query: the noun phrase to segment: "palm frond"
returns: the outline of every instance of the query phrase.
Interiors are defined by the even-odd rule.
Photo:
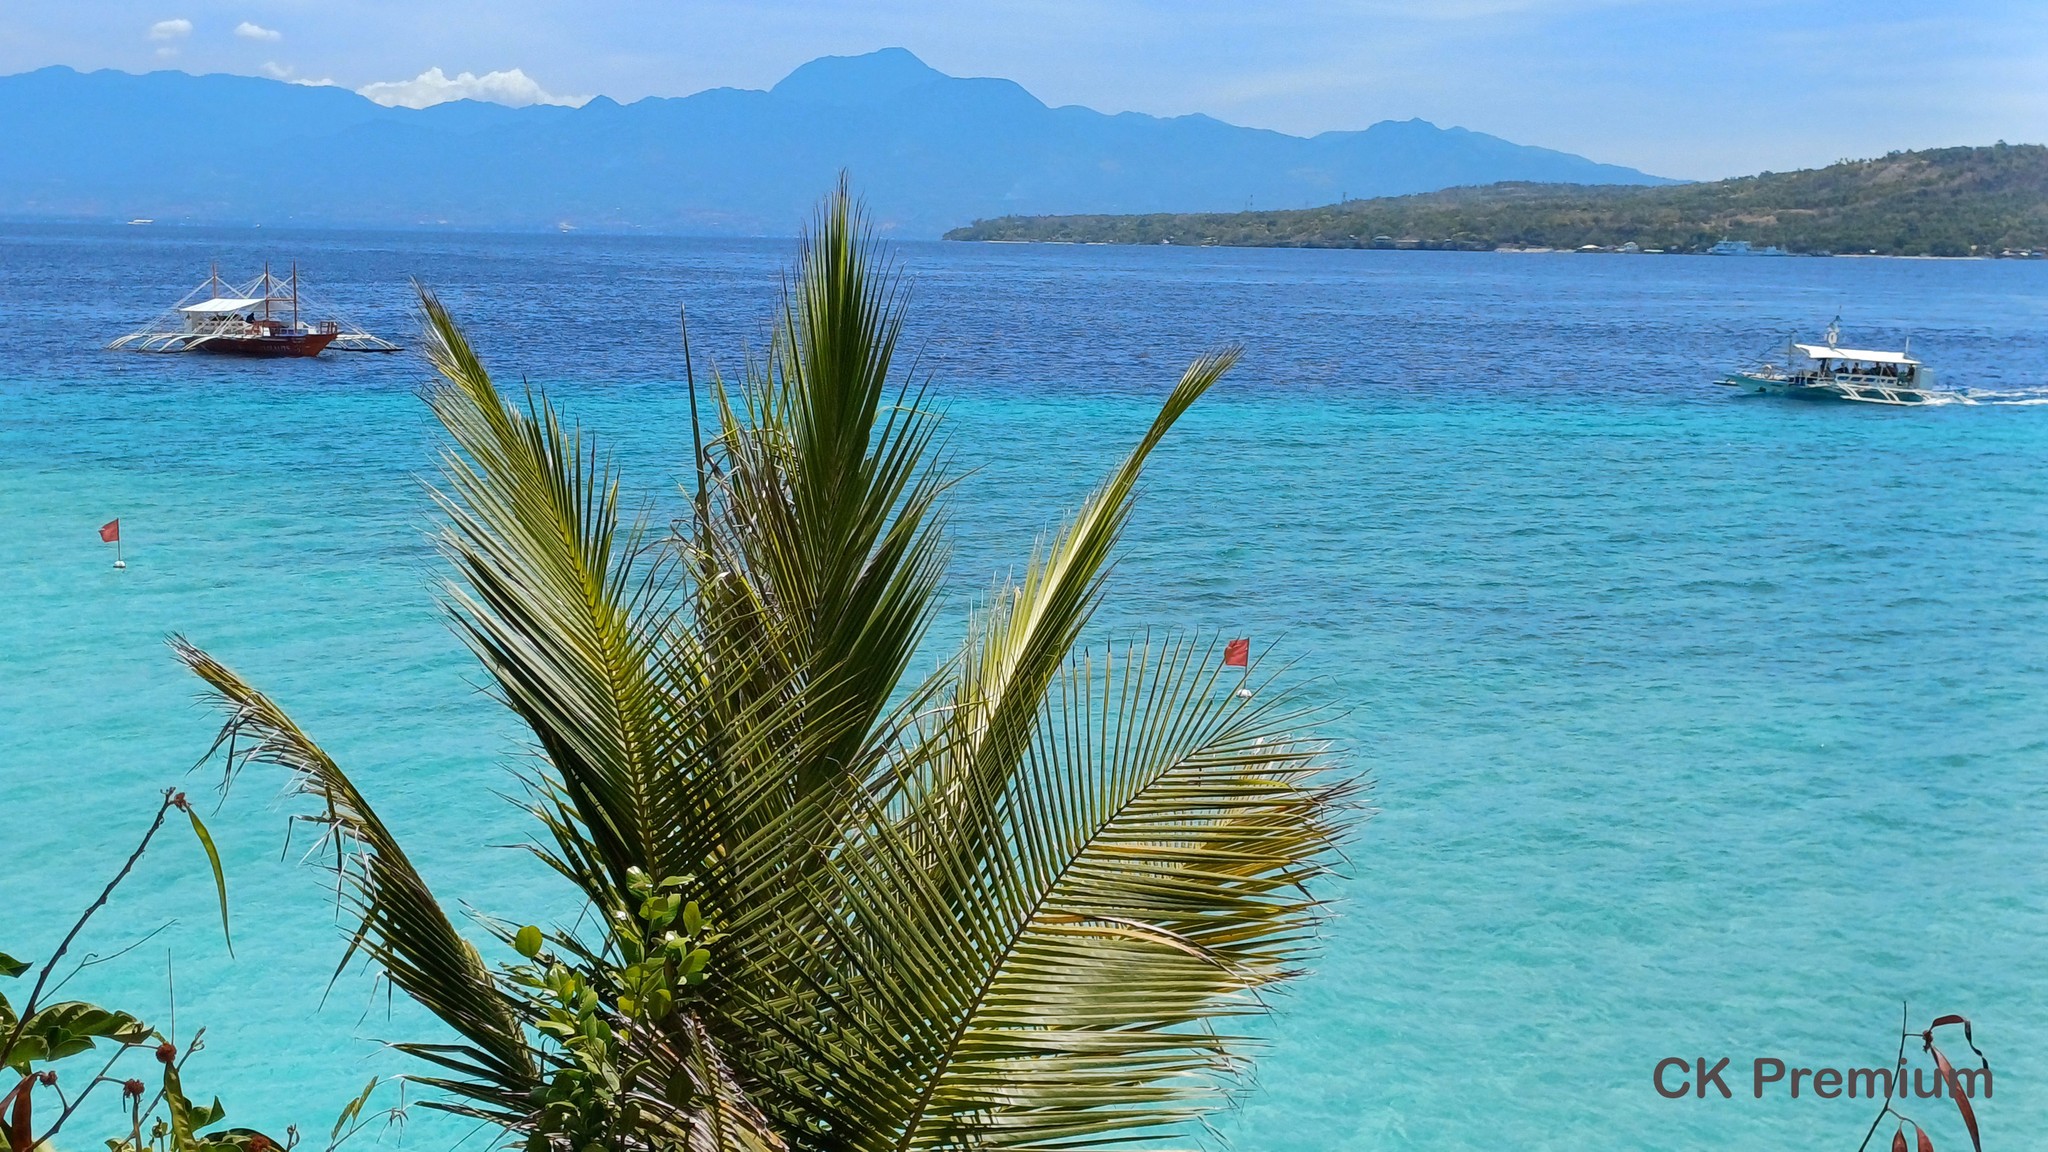
[[[399,1045],[452,1073],[425,1081],[474,1103],[474,1114],[510,1123],[524,1113],[539,1075],[512,1001],[501,992],[474,946],[458,933],[393,836],[346,774],[268,697],[181,636],[170,641],[177,658],[209,686],[209,697],[228,716],[212,750],[226,752],[225,781],[231,781],[251,763],[276,765],[291,773],[293,791],[314,801],[314,811],[297,813],[293,819],[322,828],[325,855],[345,904],[359,917],[350,951],[362,948],[402,992],[425,1006],[458,1034],[462,1043]]]
[[[662,1152],[785,1152],[787,1146],[767,1116],[750,1099],[700,1018],[693,1012],[678,1012],[664,1027],[643,1029],[629,1046],[629,1058],[641,1064],[630,1098],[635,1107],[635,1146]]]
[[[996,830],[981,860],[933,859],[887,821],[806,882],[811,906],[825,911],[818,934],[777,942],[791,956],[782,979],[734,989],[759,1020],[755,1058],[787,1070],[776,1092],[835,1135],[810,1142],[817,1148],[1086,1147],[1124,1136],[1151,1138],[1213,1110],[1241,1063],[1245,1043],[1218,1026],[1259,1006],[1250,993],[1298,972],[1320,908],[1304,887],[1328,870],[1349,785],[1328,780],[1320,746],[1293,735],[1308,718],[1271,691],[1245,701],[1207,669],[1215,649],[1181,639],[1131,653],[1099,670],[1083,659],[1065,668],[1017,772],[1006,779],[968,778],[961,805]]]
[[[696,792],[683,777],[682,730],[656,648],[674,614],[675,565],[643,561],[638,530],[621,531],[616,473],[587,437],[564,427],[545,399],[529,394],[524,410],[505,401],[453,320],[432,294],[422,291],[427,356],[445,380],[427,398],[456,445],[442,456],[445,487],[435,494],[448,520],[442,543],[467,584],[446,592],[463,633],[508,703],[532,729],[582,830],[556,839],[592,899],[608,910],[624,906],[628,869],[639,867],[655,877],[686,874],[699,863],[678,845],[677,829],[696,822]]]
[[[949,1131],[971,1131],[991,1147],[1090,1148],[1119,1133],[1139,1138],[1189,1125],[1216,1107],[1244,1063],[1246,1039],[1220,1029],[1232,1018],[1264,1010],[1252,992],[1301,973],[1322,907],[1308,887],[1331,868],[1352,783],[1331,773],[1321,744],[1298,735],[1313,717],[1264,687],[1249,700],[1235,694],[1238,676],[1221,674],[1216,646],[1183,638],[1132,650],[1096,669],[1086,657],[1069,664],[1002,809],[1006,849],[983,898],[1019,914],[1022,926],[978,996],[933,1079],[913,1146],[942,1147]]]
[[[1022,759],[1048,691],[1097,605],[1113,552],[1129,517],[1145,464],[1171,428],[1235,363],[1241,351],[1233,346],[1198,359],[1188,367],[1141,440],[1109,478],[1033,560],[1021,582],[999,591],[967,638],[941,738],[919,758],[924,778],[912,782],[936,811],[921,818],[933,832],[935,849],[975,858],[983,851],[987,813],[978,821],[960,800],[999,786]]]
[[[713,970],[708,1020],[765,1104],[797,1132],[811,1119],[775,1105],[785,1069],[764,1057],[749,1014],[726,1009],[732,990],[806,980],[803,961],[763,939],[809,938],[823,929],[800,876],[829,864],[846,826],[906,723],[944,692],[943,676],[901,692],[909,662],[929,624],[945,564],[939,502],[947,487],[936,419],[923,408],[923,391],[894,365],[903,312],[899,281],[876,257],[858,206],[843,185],[824,206],[802,248],[797,282],[786,293],[773,347],[734,389],[717,387],[709,522],[689,550],[696,587],[691,666],[674,678],[701,707],[705,772],[716,778],[718,812],[704,897],[730,935]]]
[[[817,741],[791,784],[792,800],[858,779],[884,746],[875,737],[930,618],[945,561],[936,506],[945,486],[936,420],[922,408],[923,394],[906,375],[891,382],[903,313],[900,283],[875,255],[861,211],[843,184],[821,211],[799,257],[799,277],[786,297],[772,352],[745,380],[739,403],[722,409],[713,553],[698,581],[712,596],[696,623],[701,632],[751,635],[758,660],[774,660],[801,676],[809,708],[835,717],[833,739]]]

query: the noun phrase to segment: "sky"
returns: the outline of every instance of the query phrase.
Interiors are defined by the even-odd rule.
[[[62,64],[80,69],[220,71],[344,85],[387,103],[419,104],[467,95],[511,104],[684,95],[715,86],[765,88],[806,60],[901,45],[948,74],[1010,77],[1048,103],[1167,115],[1194,113],[1303,135],[1416,116],[1679,178],[1708,179],[1941,145],[2048,141],[2048,0],[1415,0],[1183,0],[1012,0],[993,4],[946,0],[618,0],[574,4],[519,0],[0,0],[0,74]]]

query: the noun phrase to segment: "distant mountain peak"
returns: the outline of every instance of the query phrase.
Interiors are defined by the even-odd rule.
[[[815,103],[849,105],[864,105],[884,102],[904,91],[951,77],[929,66],[905,48],[891,47],[856,56],[825,56],[799,66],[770,90],[775,95]]]
[[[518,108],[456,100],[421,110],[385,107],[343,87],[312,88],[256,77],[49,70],[0,78],[0,134],[9,162],[0,165],[0,216],[13,217],[370,226],[429,221],[464,227],[549,227],[786,235],[800,227],[818,195],[842,171],[851,173],[885,234],[934,237],[965,221],[1021,214],[1268,210],[1506,181],[1659,183],[1642,173],[1414,119],[1307,139],[1196,115],[1168,118],[1047,106],[1010,80],[948,76],[899,47],[859,55],[821,58],[797,68],[771,90],[715,89],[684,97]],[[194,154],[188,127],[216,119],[224,106],[251,118],[294,126],[261,148]]]

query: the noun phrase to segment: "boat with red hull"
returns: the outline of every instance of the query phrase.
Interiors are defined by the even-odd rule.
[[[301,318],[302,306],[311,307],[301,296],[299,276],[295,264],[287,278],[274,277],[267,265],[260,277],[240,288],[224,283],[217,272],[149,327],[114,340],[108,348],[161,353],[194,352],[255,358],[313,358],[328,350],[382,352],[399,351],[399,346],[374,336],[355,325],[335,318],[311,323]]]
[[[319,355],[337,338],[339,328],[331,322],[306,330],[304,325],[290,325],[258,320],[252,327],[254,332],[226,334],[199,345],[194,350],[213,354],[255,357],[310,357]]]

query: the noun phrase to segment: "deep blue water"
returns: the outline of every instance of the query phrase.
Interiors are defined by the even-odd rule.
[[[1329,732],[1376,784],[1316,973],[1277,999],[1266,1056],[1223,1132],[1242,1149],[1853,1147],[1873,1114],[1865,1101],[1746,1097],[1751,1058],[1840,1067],[1888,1062],[1899,1009],[1970,1014],[1997,1073],[1986,1138],[2009,1148],[2048,1127],[2048,718],[2048,404],[2048,309],[2048,264],[914,245],[897,250],[914,287],[910,332],[963,464],[954,618],[1123,452],[1188,357],[1223,340],[1244,342],[1245,362],[1178,430],[1152,472],[1098,635],[1166,625],[1249,633],[1315,678],[1306,691],[1342,710]],[[528,920],[564,899],[520,854],[521,814],[493,796],[523,746],[436,612],[423,475],[436,448],[413,355],[249,364],[104,353],[98,347],[184,293],[216,257],[237,276],[296,257],[317,287],[374,330],[410,338],[408,276],[441,290],[503,379],[530,378],[619,451],[632,488],[668,507],[687,454],[674,310],[686,301],[700,353],[731,371],[762,344],[789,244],[587,237],[14,229],[0,246],[0,950],[41,956],[145,823],[157,789],[182,782],[215,725],[161,645],[183,631],[268,689],[357,776],[445,899]],[[248,778],[211,821],[228,857],[236,955],[221,946],[205,864],[185,837],[167,838],[97,923],[84,947],[110,953],[176,914],[173,927],[73,986],[166,1016],[168,950],[180,1030],[210,1029],[193,1077],[239,1119],[321,1133],[368,1076],[408,1067],[374,1041],[419,1035],[418,1018],[351,974],[321,997],[344,942],[314,873],[284,858],[276,779]],[[1732,396],[1713,376],[1840,312],[1849,339],[1912,348],[1986,403],[1906,411]],[[1651,1089],[1654,1063],[1670,1056],[1731,1056],[1736,1100],[1666,1101]],[[118,515],[130,568],[117,574],[93,529]],[[1945,1147],[1961,1139],[1953,1116],[1918,1104]],[[441,1148],[454,1129],[422,1120],[406,1143]]]

